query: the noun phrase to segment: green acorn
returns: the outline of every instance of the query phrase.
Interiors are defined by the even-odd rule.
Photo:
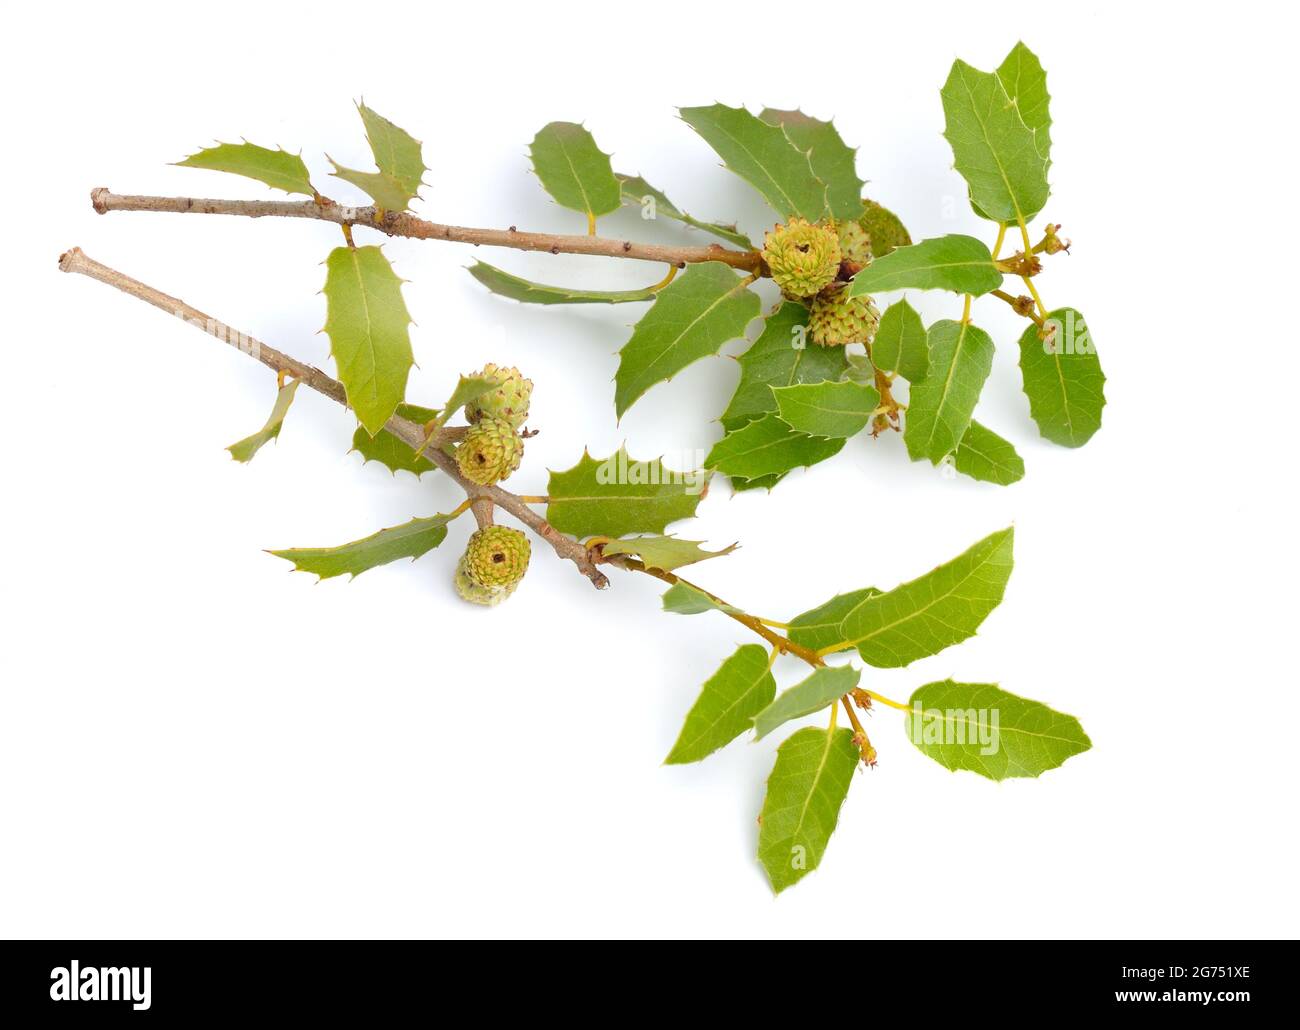
[[[873,341],[879,322],[879,314],[871,298],[865,295],[850,297],[847,290],[842,290],[831,296],[817,298],[812,305],[809,323],[810,334],[814,343],[824,346],[841,346],[851,343],[869,344]]]
[[[855,221],[846,221],[838,226],[838,235],[842,259],[863,267],[871,262],[872,256],[871,238],[862,225]]]
[[[485,415],[468,429],[464,438],[456,450],[456,457],[461,473],[468,479],[480,485],[490,485],[506,478],[519,467],[523,452],[523,442],[517,430],[505,419]]]
[[[476,423],[486,416],[502,419],[516,429],[520,428],[527,419],[533,384],[531,380],[524,378],[517,368],[512,367],[504,368],[489,362],[478,375],[494,380],[499,384],[496,388],[468,403],[464,409],[468,422]]]
[[[506,587],[485,587],[475,582],[468,571],[467,557],[463,555],[457,565],[454,577],[455,589],[461,598],[471,603],[487,606],[494,606],[502,602],[513,593],[517,584]]]
[[[466,572],[472,582],[482,587],[497,589],[516,586],[523,577],[529,564],[531,549],[527,536],[521,531],[506,527],[493,525],[479,529],[470,537],[464,556]]]
[[[833,229],[795,217],[784,225],[777,225],[765,235],[763,257],[774,280],[785,294],[794,298],[805,298],[815,295],[837,277],[841,260],[839,238]]]

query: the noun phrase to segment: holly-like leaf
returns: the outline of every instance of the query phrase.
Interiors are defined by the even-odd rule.
[[[413,358],[408,328],[411,320],[401,294],[401,283],[378,246],[344,247],[333,250],[327,260],[327,276],[324,289],[328,312],[325,326],[340,378],[346,390],[348,403],[370,435],[377,435],[402,401]]]
[[[386,210],[403,211],[418,194],[426,168],[423,162],[421,142],[362,103],[358,107],[378,172],[374,173],[358,171],[343,167],[334,162],[334,176],[356,185],[370,195],[377,206]]]
[[[658,458],[644,463],[630,459],[625,449],[621,448],[614,455],[598,461],[586,453],[573,468],[561,472],[551,471],[549,477],[547,519],[558,530],[578,536],[604,535],[614,537],[635,533],[661,533],[669,523],[693,516],[706,490],[707,478],[700,472],[677,472],[666,468]]]
[[[859,222],[870,237],[873,258],[880,258],[886,256],[898,247],[912,245],[912,240],[908,231],[898,216],[878,203],[867,198],[862,199],[863,210]]]
[[[774,891],[780,893],[818,866],[834,830],[860,756],[851,729],[823,730],[805,727],[792,735],[779,747],[775,764],[770,776],[760,820],[758,855]]]
[[[905,298],[889,306],[881,316],[877,332],[871,350],[871,360],[876,367],[885,371],[895,372],[912,383],[925,379],[929,365],[927,333],[921,317]]]
[[[868,587],[835,596],[825,603],[790,620],[788,634],[789,639],[799,645],[815,651],[820,651],[838,644],[843,644],[836,651],[853,650],[853,645],[843,641],[841,634],[841,622],[862,601],[881,592],[876,588]]]
[[[439,416],[441,422],[445,423],[465,405],[498,387],[500,383],[493,377],[475,374],[471,375],[460,375],[457,383]]]
[[[695,361],[716,353],[724,343],[744,335],[747,324],[760,313],[760,298],[748,288],[750,280],[724,264],[713,261],[691,265],[669,285],[658,292],[651,308],[634,327],[631,337],[620,351],[620,361],[616,376],[616,412],[619,417],[654,384],[669,379]]]
[[[902,667],[973,636],[988,614],[1001,602],[1012,568],[1013,528],[1008,528],[989,535],[952,560],[918,578],[886,592],[862,599],[845,617],[841,625],[841,640],[855,647],[865,662],[880,668]]]
[[[272,150],[245,141],[239,144],[220,143],[210,148],[205,148],[179,162],[178,166],[220,171],[248,177],[290,194],[304,194],[310,197],[315,196],[316,192],[310,181],[308,170],[300,155],[289,153],[279,148]]]
[[[1026,223],[1044,207],[1049,195],[1046,158],[1039,152],[1034,130],[1028,126],[996,75],[976,69],[957,59],[941,92],[946,121],[945,135],[953,149],[956,169],[968,183],[972,202],[984,216],[1006,224]]]
[[[708,106],[680,108],[681,117],[723,158],[724,166],[752,185],[778,213],[786,217],[799,216],[813,222],[820,219],[826,214],[827,186],[815,173],[808,154],[795,145],[782,126],[769,124],[742,108],[731,108],[721,104]]]
[[[798,385],[773,389],[780,418],[795,430],[814,436],[833,438],[847,438],[861,431],[869,423],[880,400],[879,393],[874,387],[848,381]]]
[[[742,479],[753,479],[787,472],[799,467],[810,466],[831,457],[842,449],[846,440],[815,437],[792,430],[778,415],[770,414],[726,435],[713,447],[705,461],[705,467]]]
[[[346,574],[354,577],[372,568],[404,558],[417,559],[440,544],[446,536],[446,525],[455,516],[440,514],[426,518],[417,518],[397,527],[387,528],[360,540],[329,548],[297,548],[267,552],[293,563],[296,571],[311,572],[323,579]]]
[[[626,175],[616,172],[615,176],[619,180],[624,206],[639,208],[644,219],[653,220],[661,215],[668,218],[709,233],[746,250],[756,249],[749,238],[738,230],[734,224],[711,223],[698,220],[680,209],[661,191],[650,184],[642,177]]]
[[[733,544],[721,550],[712,552],[703,549],[700,541],[685,540],[669,535],[649,535],[604,541],[600,546],[604,554],[621,554],[638,556],[647,568],[667,571],[731,553],[738,544]]]
[[[931,327],[928,334],[929,368],[926,377],[912,385],[904,430],[904,440],[912,460],[927,459],[936,464],[953,451],[967,430],[981,390],[991,368],[994,345],[988,334],[970,323],[942,319]]]
[[[364,462],[376,461],[386,466],[394,475],[399,471],[407,471],[417,476],[436,469],[435,465],[424,455],[417,457],[414,450],[403,441],[385,429],[373,437],[360,425],[353,434],[352,449],[362,455]],[[398,405],[395,414],[424,425],[437,418],[439,414],[438,410],[403,403]]]
[[[766,650],[757,644],[748,644],[738,648],[704,684],[700,694],[687,715],[679,736],[664,764],[680,764],[699,761],[729,743],[750,728],[754,715],[768,705],[775,694],[776,687]]]
[[[953,462],[957,471],[976,480],[1008,486],[1024,477],[1024,463],[1012,444],[977,421],[972,420],[953,454]]]
[[[856,174],[856,149],[848,147],[832,123],[814,118],[798,110],[790,111],[765,109],[759,114],[762,120],[782,127],[795,146],[807,153],[815,175],[826,184],[827,209],[831,217],[840,221],[856,220],[862,213],[861,194],[865,184]]]
[[[816,669],[804,680],[781,693],[776,699],[754,716],[755,740],[760,739],[787,722],[816,712],[835,702],[843,695],[856,686],[860,679],[860,669],[845,665],[841,666],[827,666]]]
[[[299,383],[296,379],[279,388],[270,416],[264,426],[254,434],[231,445],[227,449],[235,460],[241,462],[251,461],[253,457],[264,444],[278,437]]]
[[[713,611],[728,613],[739,613],[739,609],[720,602],[691,584],[679,581],[671,586],[662,596],[662,605],[665,612],[686,615],[693,615]]]
[[[1014,777],[1035,777],[1064,763],[1069,758],[1090,749],[1092,743],[1075,717],[1060,713],[1039,702],[1019,697],[991,684],[956,683],[950,679],[925,685],[913,692],[905,722],[909,737],[919,750],[953,772],[962,768],[996,781]]]
[[[850,288],[850,295],[872,294],[905,288],[950,290],[954,292],[978,296],[997,288],[1002,283],[1003,273],[998,270],[988,248],[982,241],[966,235],[955,234],[926,240],[911,246],[899,247],[886,256],[875,260],[856,274]]]
[[[603,303],[608,304],[651,301],[657,292],[651,287],[641,289],[620,291],[601,291],[536,283],[515,276],[482,261],[477,261],[466,270],[478,281],[492,292],[520,302],[546,305]]]
[[[1037,150],[1050,168],[1050,117],[1049,106],[1050,96],[1047,90],[1045,71],[1036,55],[1022,42],[1018,42],[998,68],[996,74],[1009,98],[1016,106],[1023,121],[1034,133]]]
[[[1040,339],[1037,326],[1029,325],[1020,339],[1020,361],[1024,390],[1029,400],[1031,415],[1045,438],[1066,447],[1079,447],[1086,443],[1100,427],[1105,400],[1104,389],[1105,377],[1083,315],[1073,308],[1060,308],[1049,313],[1044,325],[1049,331],[1047,339]]]
[[[600,150],[590,132],[579,124],[568,122],[552,122],[541,129],[532,142],[530,150],[533,168],[543,186],[556,202],[567,208],[587,214],[592,219],[618,209],[622,202],[620,185],[612,170],[609,156]]]
[[[726,430],[733,431],[752,421],[777,410],[776,400],[771,388],[838,380],[846,369],[845,348],[807,345],[808,310],[800,303],[786,301],[765,320],[762,332],[754,344],[737,359],[741,368],[741,379],[720,421]]]

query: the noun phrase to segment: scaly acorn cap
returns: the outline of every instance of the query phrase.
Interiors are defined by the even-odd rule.
[[[850,343],[870,344],[874,339],[879,322],[879,314],[870,296],[865,295],[850,297],[847,290],[842,290],[828,297],[818,297],[812,304],[809,322],[809,331],[814,343],[824,346],[843,346]]]
[[[468,479],[480,485],[491,485],[506,478],[519,467],[523,452],[523,442],[517,430],[505,419],[485,415],[475,424],[469,427],[455,454],[461,473]]]
[[[506,587],[485,587],[475,582],[468,572],[467,558],[463,554],[457,565],[453,580],[456,591],[461,598],[471,603],[487,606],[495,606],[510,596],[514,591],[517,584]]]
[[[861,224],[855,221],[845,221],[838,226],[838,235],[842,259],[863,267],[871,262],[872,256],[871,238]]]
[[[838,236],[833,229],[795,217],[784,225],[777,225],[765,235],[763,257],[774,280],[785,294],[793,298],[806,298],[814,295],[837,278],[842,257]]]
[[[465,407],[466,419],[472,423],[476,423],[486,416],[498,418],[508,422],[515,429],[520,428],[527,419],[533,383],[524,377],[516,367],[501,367],[489,362],[478,375],[494,380],[499,384],[496,388],[468,403]]]
[[[507,527],[492,525],[477,530],[469,539],[464,556],[466,571],[470,579],[478,586],[492,588],[514,587],[523,577],[529,564],[531,549],[527,536],[521,531]]]

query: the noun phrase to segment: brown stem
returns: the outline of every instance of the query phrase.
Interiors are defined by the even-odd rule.
[[[278,373],[283,372],[342,405],[347,406],[345,387],[326,373],[291,357],[177,299],[129,277],[88,257],[78,248],[74,247],[59,257],[59,268],[65,272],[81,274],[104,283],[178,317],[255,358]],[[582,544],[561,534],[516,495],[498,486],[480,486],[462,476],[455,459],[435,445],[425,452],[427,458],[458,483],[473,503],[488,502],[508,512],[548,543],[561,558],[573,561],[580,571],[600,590],[608,585],[608,579],[598,568]],[[425,441],[425,429],[418,423],[395,415],[385,424],[387,430],[414,450]]]
[[[328,199],[297,201],[207,199],[203,198],[118,195],[103,187],[91,191],[92,204],[97,212],[130,211],[235,215],[255,218],[270,216],[317,219],[336,223],[345,227],[362,225],[390,235],[419,239],[430,239],[553,253],[583,254],[677,264],[716,261],[756,274],[763,274],[760,252],[734,250],[716,244],[692,247],[647,244],[588,235],[568,235],[463,227],[430,222],[407,212],[382,211],[373,206],[353,207],[338,204]]]

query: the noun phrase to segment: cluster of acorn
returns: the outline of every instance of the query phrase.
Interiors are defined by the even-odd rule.
[[[463,477],[480,485],[492,485],[510,476],[520,465],[525,445],[520,430],[526,420],[533,384],[515,368],[503,368],[489,362],[479,375],[496,381],[497,387],[466,405],[465,412],[470,425],[454,454]],[[455,571],[454,584],[460,596],[470,602],[489,606],[500,603],[512,594],[528,568],[531,550],[529,540],[522,531],[492,524],[477,530],[471,537]]]
[[[770,274],[786,298],[804,303],[810,308],[809,333],[814,343],[824,346],[842,346],[855,342],[869,345],[873,341],[879,322],[879,313],[869,295],[848,297],[846,287],[854,275],[872,260],[871,237],[859,221],[820,221],[814,223],[795,217],[783,225],[779,224],[766,234],[762,254]]]

